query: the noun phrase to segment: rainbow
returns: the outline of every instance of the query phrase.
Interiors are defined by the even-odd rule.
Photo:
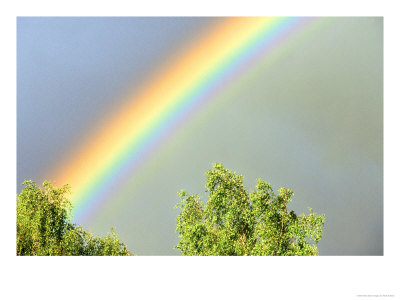
[[[54,178],[56,184],[70,183],[72,190],[72,199],[75,217],[88,213],[99,205],[105,194],[115,188],[126,173],[138,169],[168,138],[172,134],[190,120],[192,115],[205,108],[211,101],[215,101],[219,92],[271,51],[311,20],[306,18],[252,17],[236,18],[222,18],[207,32],[187,45],[156,74],[144,83],[141,89],[126,99],[126,105],[113,113],[97,127],[85,141],[81,141],[75,150],[52,174],[50,178]]]

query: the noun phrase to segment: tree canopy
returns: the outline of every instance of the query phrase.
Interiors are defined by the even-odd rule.
[[[70,187],[66,185],[60,188],[54,188],[52,184],[45,181],[43,184],[43,189],[39,188],[32,180],[27,180],[23,182],[25,186],[17,198],[17,255],[89,255],[93,256],[112,255],[131,255],[127,248],[127,246],[118,239],[113,228],[109,234],[103,238],[94,236],[93,234],[79,226],[72,224],[72,206],[70,201],[66,196],[70,191]]]
[[[317,215],[309,207],[310,213],[306,215],[297,215],[293,210],[289,211],[288,206],[294,194],[292,190],[283,187],[279,189],[278,194],[274,193],[270,184],[260,179],[257,180],[256,190],[249,193],[243,184],[243,177],[223,168],[222,164],[214,164],[214,168],[206,173],[206,191],[209,195],[206,205],[201,201],[199,195],[189,195],[184,189],[178,194],[182,200],[174,207],[179,210],[176,229],[180,238],[177,248],[185,255],[276,255],[318,255],[317,243],[321,239],[325,219],[325,215]]]

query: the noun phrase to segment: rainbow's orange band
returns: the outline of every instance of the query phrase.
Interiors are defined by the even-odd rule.
[[[197,101],[201,101],[205,90],[214,88],[222,78],[233,72],[238,72],[238,68],[271,44],[304,21],[300,18],[279,18],[251,17],[247,18],[224,18],[212,30],[188,45],[161,70],[146,83],[141,90],[127,98],[126,105],[112,115],[97,128],[95,135],[91,136],[76,149],[51,175],[57,184],[70,183],[73,189],[71,197],[74,207],[74,215],[81,213],[89,203],[96,202],[95,196],[98,189],[107,185],[111,178],[117,173],[135,156],[141,156],[141,149],[146,148],[150,140],[158,139],[162,133],[162,129],[169,126],[171,118],[181,118],[185,109],[189,109]]]

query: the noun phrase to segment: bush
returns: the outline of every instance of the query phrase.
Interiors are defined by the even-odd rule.
[[[281,188],[276,196],[270,185],[263,180],[258,179],[255,192],[249,193],[243,185],[243,177],[224,169],[221,164],[214,164],[214,169],[207,172],[206,188],[209,195],[207,203],[201,202],[198,195],[188,195],[184,190],[179,193],[181,200],[175,208],[180,209],[180,213],[177,217],[177,225],[176,230],[179,234],[180,240],[176,248],[180,250],[183,255],[318,255],[318,250],[316,245],[321,238],[325,216],[314,214],[310,208],[310,215],[298,215],[293,211],[288,211],[288,204],[291,200],[294,193],[291,189]]]
[[[60,188],[54,188],[52,184],[46,181],[43,184],[43,189],[39,188],[32,180],[27,180],[23,182],[25,186],[17,198],[17,255],[94,255],[98,256],[103,255],[131,255],[126,245],[119,240],[112,228],[110,233],[104,238],[96,237],[81,227],[71,223],[72,215],[72,204],[66,196],[70,191],[70,187],[66,185]]]

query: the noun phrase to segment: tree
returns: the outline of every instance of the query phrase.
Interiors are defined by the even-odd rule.
[[[279,189],[279,193],[275,195],[270,185],[261,179],[257,179],[256,190],[250,193],[246,189],[243,184],[243,177],[224,169],[221,164],[214,164],[214,169],[206,172],[206,190],[209,194],[207,204],[200,201],[199,195],[189,195],[184,189],[178,194],[182,200],[174,207],[180,210],[177,219],[177,225],[176,230],[179,234],[180,240],[176,248],[180,250],[183,255],[312,255],[318,255],[317,243],[321,239],[325,216],[315,214],[310,207],[310,214],[306,215],[302,214],[298,216],[294,211],[288,211],[288,205],[294,194],[292,190],[283,187]]]
[[[39,188],[32,180],[27,180],[23,182],[25,186],[17,198],[17,255],[94,255],[98,256],[105,255],[131,255],[126,245],[119,240],[112,228],[110,233],[105,238],[96,237],[90,232],[85,230],[81,227],[71,223],[72,215],[72,206],[70,201],[66,196],[70,191],[70,187],[66,185],[60,188],[54,188],[52,184],[45,181],[43,184],[43,189]]]

